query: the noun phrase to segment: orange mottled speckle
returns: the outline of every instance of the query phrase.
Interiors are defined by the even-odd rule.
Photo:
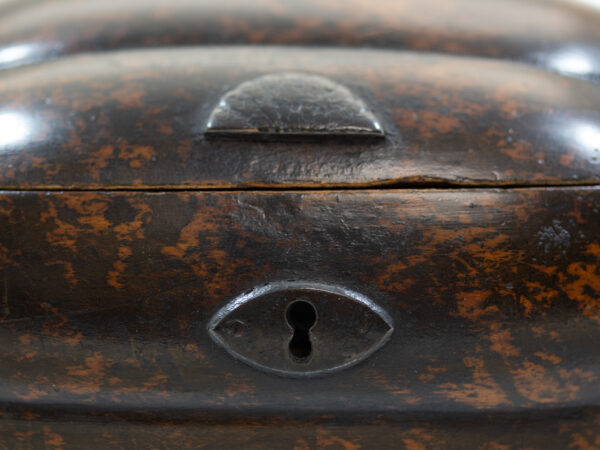
[[[345,450],[358,450],[362,447],[360,444],[350,440],[341,437],[329,432],[322,428],[320,428],[317,433],[317,447],[321,449],[339,449],[340,447]]]
[[[510,370],[514,380],[515,387],[520,394],[531,401],[542,403],[549,403],[576,399],[579,387],[571,383],[562,383],[554,374],[549,372],[544,366],[527,361],[520,368]]]
[[[46,426],[44,429],[44,442],[46,446],[53,447],[57,449],[63,448],[65,442],[62,436],[54,432],[52,432],[50,427]]]
[[[491,294],[491,291],[487,291],[479,290],[480,291],[464,292],[458,292],[457,295],[458,299],[457,304],[458,312],[458,316],[475,321],[486,315],[490,315],[498,312],[499,308],[495,305],[483,306],[485,302]]]
[[[451,383],[445,383],[439,386],[438,392],[446,397],[446,398],[478,408],[489,408],[509,404],[507,397],[500,387],[485,369],[483,360],[478,358],[468,357],[463,359],[466,366],[472,370],[472,374],[473,382],[459,384]]]
[[[488,337],[492,344],[490,348],[504,357],[515,357],[520,355],[520,350],[511,343],[513,339],[511,335],[509,330],[501,330],[490,333]]]
[[[561,358],[555,355],[546,354],[542,352],[535,352],[534,355],[545,361],[547,361],[553,364],[559,364],[562,360]]]
[[[564,289],[568,296],[577,303],[585,316],[600,315],[600,271],[597,265],[588,264],[577,262],[568,265],[567,273],[576,278],[572,282],[567,284]],[[596,295],[589,293],[594,291]]]

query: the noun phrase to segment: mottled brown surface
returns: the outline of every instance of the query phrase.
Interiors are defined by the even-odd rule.
[[[453,0],[359,1],[273,0],[211,2],[186,0],[11,0],[0,5],[0,98],[0,448],[164,448],[425,449],[600,448],[600,49],[600,11],[582,1]],[[339,286],[366,296],[392,316],[395,330],[388,343],[359,364],[334,374],[299,380],[259,371],[237,360],[210,339],[207,328],[210,318],[233,298],[265,283],[292,280]],[[252,141],[204,137],[208,118],[221,97],[244,81],[283,71],[312,73],[330,78],[361,99],[383,127],[385,139],[364,141],[333,139]]]
[[[570,79],[522,65],[488,60],[387,51],[282,49],[255,47],[134,51],[80,57],[0,73],[0,124],[12,129],[0,137],[0,188],[177,188],[348,186],[410,185],[439,183],[466,185],[597,184],[600,180],[600,85]],[[369,142],[249,142],[245,140],[206,140],[204,134],[209,116],[222,95],[242,82],[266,73],[284,71],[318,73],[343,84],[371,108],[386,134],[385,139]]]
[[[485,449],[522,441],[523,447],[592,448],[598,443],[600,296],[599,188],[486,189],[367,192],[105,192],[5,192],[0,199],[2,301],[0,329],[0,381],[5,445],[28,447],[51,441],[69,447],[91,431],[100,436],[95,445],[173,446],[177,436],[183,445],[237,445],[252,437],[274,446],[276,442],[327,448],[324,439],[334,448],[374,448],[373,443],[403,442],[406,447],[456,445],[459,439]],[[212,314],[232,298],[263,282],[294,279],[333,283],[366,294],[393,317],[396,329],[390,342],[364,362],[339,374],[308,380],[294,380],[263,373],[235,360],[210,340],[205,327]],[[127,419],[130,424],[106,425]]]
[[[192,45],[232,45],[236,44],[369,47],[449,53],[525,61],[549,69],[593,80],[600,80],[600,11],[582,1],[462,0],[384,0],[374,1],[352,0],[294,0],[290,1],[264,0],[230,0],[221,2],[189,0],[53,0],[42,2],[20,0],[5,7],[0,19],[0,49],[23,45],[22,51],[0,58],[0,66],[11,66],[68,54],[126,48]],[[586,60],[585,66],[568,64],[571,58]]]
[[[209,426],[192,426],[188,424],[166,423],[144,424],[124,424],[120,422],[86,422],[82,423],[62,422],[10,421],[0,422],[0,444],[15,450],[35,448],[56,449],[79,449],[84,442],[85,449],[119,449],[144,448],[169,449],[173,448],[190,449],[229,449],[237,447],[254,450],[271,449],[290,449],[299,450],[314,449],[337,450],[380,449],[418,450],[429,449],[483,449],[488,450],[570,448],[578,450],[594,450],[600,446],[600,438],[595,430],[600,426],[599,414],[587,411],[564,418],[547,420],[502,420],[498,423],[487,419],[479,421],[472,418],[458,418],[434,423],[415,420],[407,423],[377,424],[353,423],[350,427],[324,419],[321,424],[307,422],[258,424],[229,424]],[[233,443],[232,436],[237,437]]]

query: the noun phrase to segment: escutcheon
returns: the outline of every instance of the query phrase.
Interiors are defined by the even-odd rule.
[[[295,281],[271,283],[257,288],[234,299],[214,315],[207,326],[211,337],[233,356],[254,367],[287,376],[313,376],[337,371],[351,366],[367,358],[387,342],[393,331],[392,319],[385,311],[368,298],[356,292],[341,287],[322,284]]]

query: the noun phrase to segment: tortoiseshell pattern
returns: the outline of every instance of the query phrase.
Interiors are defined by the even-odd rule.
[[[531,188],[398,191],[209,192],[13,192],[0,197],[1,214],[3,286],[0,371],[6,428],[15,432],[0,435],[6,447],[27,446],[28,439],[50,440],[44,429],[73,446],[80,435],[67,431],[63,421],[77,419],[80,428],[103,430],[97,448],[134,438],[121,435],[126,426],[145,443],[153,434],[166,447],[172,438],[147,429],[150,422],[208,447],[216,442],[198,429],[209,425],[218,430],[233,421],[235,432],[219,436],[224,447],[241,444],[250,436],[287,440],[286,430],[305,424],[296,441],[348,442],[347,448],[369,448],[372,440],[391,443],[405,438],[429,447],[453,442],[449,424],[465,422],[456,437],[489,446],[523,438],[524,442],[587,443],[591,449],[600,438],[597,421],[600,320],[600,243],[597,232],[600,219],[599,188]],[[204,327],[211,316],[230,299],[264,282],[295,279],[333,282],[366,294],[393,317],[396,329],[389,343],[361,364],[341,373],[309,380],[285,379],[247,367],[212,343]],[[107,432],[106,420],[133,421]],[[532,423],[531,435],[517,427]],[[29,428],[19,421],[37,419]]]
[[[433,185],[507,185],[598,184],[600,180],[600,150],[593,144],[600,133],[600,86],[509,62],[412,53],[341,49],[293,49],[250,47],[242,48],[149,50],[81,56],[0,73],[0,119],[11,113],[21,122],[26,136],[4,142],[0,136],[0,186],[9,189],[182,189],[210,189],[244,187],[361,187]],[[206,139],[204,135],[210,115],[222,96],[240,84],[263,74],[286,71],[317,73],[344,85],[373,110],[387,137],[373,142],[322,141],[312,142],[261,142]]]
[[[0,7],[0,449],[216,448],[421,449],[600,448],[600,14],[590,1],[449,0],[363,1],[272,0],[207,2],[192,0],[7,0]],[[343,287],[366,296],[393,318],[394,332],[385,346],[356,365],[336,373],[308,379],[281,378],[239,362],[211,340],[207,328],[210,318],[227,303],[259,285],[296,280]],[[374,140],[256,141],[206,138],[207,121],[222,97],[246,81],[281,72],[310,73],[340,84],[372,111],[386,137]]]

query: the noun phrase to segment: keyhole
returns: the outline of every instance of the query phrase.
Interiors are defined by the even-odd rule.
[[[306,362],[312,351],[312,345],[309,334],[310,330],[316,322],[317,314],[313,305],[305,301],[299,300],[289,305],[286,316],[287,322],[293,329],[293,336],[289,343],[289,350],[292,358],[298,362]]]

